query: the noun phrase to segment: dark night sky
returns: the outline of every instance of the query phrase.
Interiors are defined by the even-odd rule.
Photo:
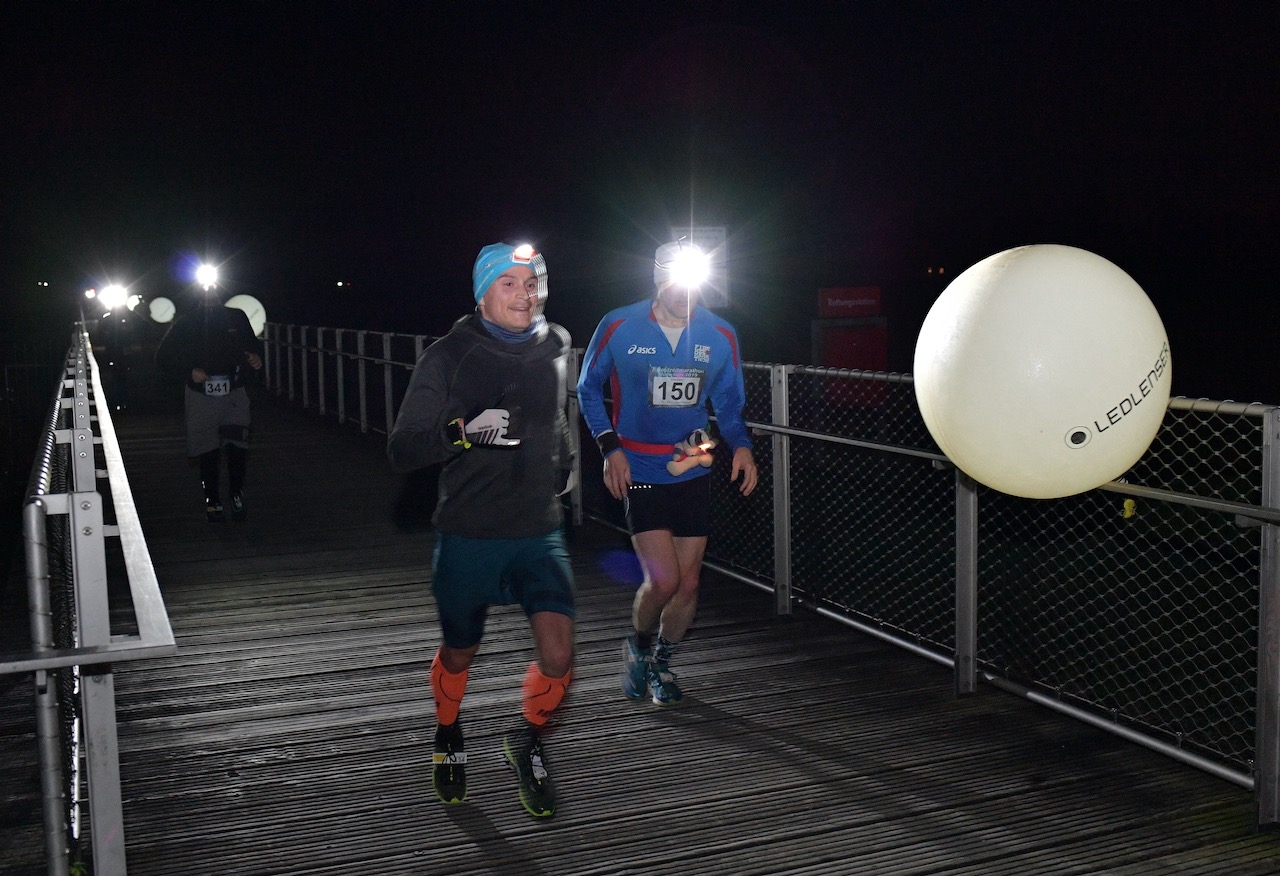
[[[531,237],[547,255],[552,290],[547,312],[583,344],[605,310],[644,294],[653,248],[671,224],[725,225],[731,234],[733,303],[725,314],[739,326],[748,360],[807,362],[818,287],[878,282],[885,290],[895,370],[908,370],[919,321],[944,285],[925,271],[942,264],[950,277],[989,254],[1025,243],[1058,242],[1093,250],[1128,271],[1153,299],[1170,333],[1176,394],[1280,402],[1274,239],[1280,228],[1280,3],[1215,1],[1203,3],[442,3],[34,3],[7,6],[1,43],[0,286],[15,325],[60,319],[82,288],[118,278],[148,296],[182,297],[174,266],[185,253],[222,260],[228,290],[261,298],[273,320],[438,333],[470,306],[470,265],[479,246],[502,238]]]

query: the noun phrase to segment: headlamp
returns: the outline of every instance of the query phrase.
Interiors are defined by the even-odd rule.
[[[710,258],[698,247],[684,240],[660,246],[655,256],[654,280],[656,285],[669,283],[691,290],[697,289],[710,277]]]
[[[218,271],[217,267],[206,264],[201,264],[196,271],[195,277],[197,282],[201,285],[203,289],[207,290],[216,285],[218,277]]]

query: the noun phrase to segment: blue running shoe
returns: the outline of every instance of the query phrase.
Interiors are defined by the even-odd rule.
[[[643,698],[646,694],[649,660],[648,655],[638,649],[632,636],[624,638],[623,651],[623,670],[621,676],[621,686],[624,693],[628,698],[635,700]]]
[[[652,696],[652,702],[660,706],[666,706],[678,704],[683,699],[683,694],[676,681],[676,675],[671,671],[667,662],[658,660],[650,660],[647,682]]]

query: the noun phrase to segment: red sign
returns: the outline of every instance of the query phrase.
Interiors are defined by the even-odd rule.
[[[820,324],[817,339],[819,347],[817,351],[818,365],[829,367],[874,371],[886,371],[888,363],[888,341],[887,326],[881,321],[875,324],[859,326],[837,326]]]
[[[819,290],[818,312],[820,318],[864,317],[881,315],[881,288],[876,286],[846,287],[825,288]]]

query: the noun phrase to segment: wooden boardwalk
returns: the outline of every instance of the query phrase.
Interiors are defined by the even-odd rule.
[[[118,667],[117,681],[129,872],[135,876],[313,874],[546,874],[683,874],[1280,874],[1280,836],[1255,833],[1249,792],[988,687],[959,700],[944,668],[810,614],[776,620],[769,595],[708,573],[698,622],[678,661],[687,702],[673,710],[625,700],[617,689],[618,657],[637,573],[624,536],[592,524],[570,534],[579,599],[578,668],[564,722],[547,744],[562,803],[554,820],[533,820],[519,807],[513,777],[499,756],[501,734],[517,716],[520,677],[532,651],[519,610],[495,611],[464,702],[471,794],[466,805],[438,805],[429,785],[432,710],[426,668],[439,638],[427,581],[432,535],[394,513],[403,483],[388,471],[379,444],[312,415],[258,399],[247,523],[204,523],[196,475],[183,456],[180,419],[168,413],[120,415],[116,427],[180,649],[176,657]]]

